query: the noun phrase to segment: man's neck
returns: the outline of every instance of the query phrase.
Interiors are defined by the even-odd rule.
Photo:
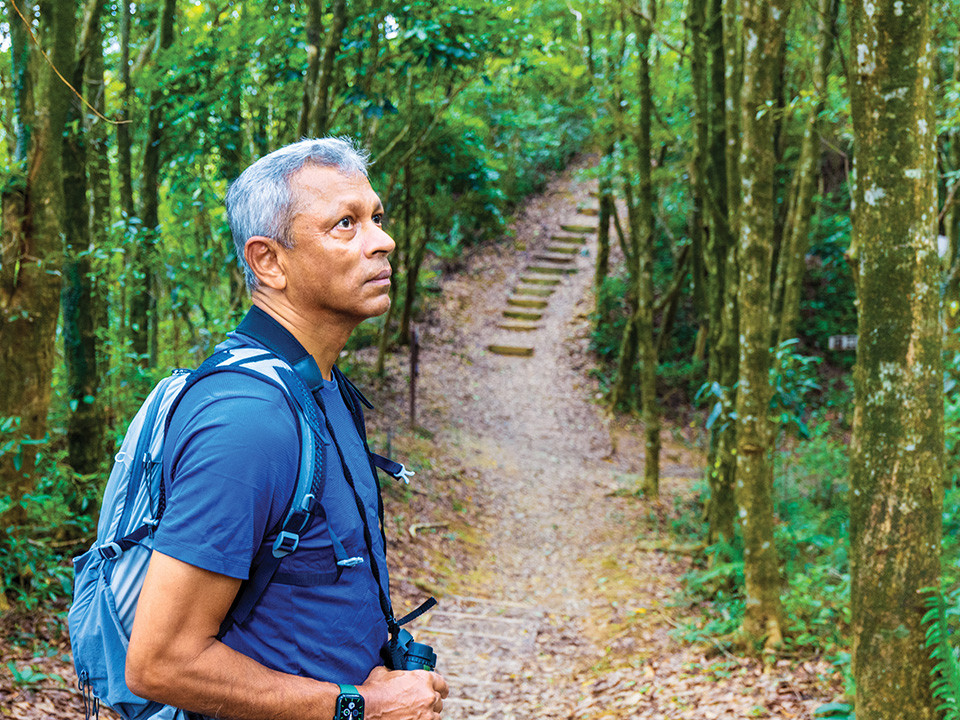
[[[275,320],[294,336],[315,360],[325,380],[332,380],[332,369],[356,324],[346,324],[342,318],[320,318],[306,317],[284,302],[278,302],[262,293],[254,291],[251,302]]]

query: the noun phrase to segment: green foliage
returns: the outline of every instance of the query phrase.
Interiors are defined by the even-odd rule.
[[[76,475],[52,449],[48,439],[38,441],[22,438],[16,419],[6,418],[0,421],[0,447],[1,451],[21,454],[25,452],[37,453],[36,487],[19,501],[26,512],[27,523],[22,526],[6,525],[0,533],[0,589],[22,608],[29,609],[55,602],[71,594],[73,574],[69,559],[91,539],[100,489],[95,479]],[[13,505],[9,495],[0,495],[0,517]]]
[[[816,379],[816,367],[823,358],[802,355],[798,351],[798,339],[787,339],[771,350],[774,356],[770,373],[771,382],[774,391],[771,403],[771,416],[783,428],[793,426],[801,437],[809,437],[809,430],[805,421],[808,398],[815,391],[820,389]]]
[[[846,634],[850,624],[849,605],[850,584],[847,539],[848,516],[846,483],[848,460],[845,446],[826,434],[826,424],[813,427],[812,438],[776,455],[774,497],[776,518],[775,537],[777,552],[782,561],[786,586],[782,598],[785,617],[786,643],[788,649],[806,654],[835,653],[846,647]],[[743,609],[743,568],[742,549],[738,546],[708,549],[714,556],[713,561],[690,572],[685,578],[685,591],[692,601],[703,602],[706,619],[684,628],[679,635],[688,640],[702,641],[731,632],[739,626]]]
[[[926,628],[926,647],[930,649],[930,657],[937,661],[933,671],[931,686],[935,698],[941,702],[937,710],[943,713],[944,720],[958,720],[960,716],[960,651],[951,640],[951,636],[955,636],[960,626],[960,587],[956,587],[945,594],[938,588],[926,588],[928,595],[924,602],[928,609],[923,618]]]
[[[850,200],[847,184],[843,183],[835,192],[821,197],[818,211],[812,221],[810,246],[803,292],[800,304],[800,320],[798,331],[805,347],[822,352],[830,364],[846,368],[852,367],[856,354],[848,351],[829,351],[828,346],[829,336],[857,334],[857,323],[853,277],[846,255],[850,242],[851,222],[847,210]]]

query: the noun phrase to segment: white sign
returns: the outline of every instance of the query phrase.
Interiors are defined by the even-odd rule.
[[[830,350],[855,350],[857,347],[857,335],[836,335],[834,336],[830,336],[828,346]]]

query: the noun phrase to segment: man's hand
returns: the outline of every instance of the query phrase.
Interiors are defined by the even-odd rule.
[[[365,720],[439,720],[443,705],[442,700],[447,697],[449,690],[447,683],[440,674],[423,670],[407,671],[390,671],[381,666],[373,669],[358,690],[364,698]]]

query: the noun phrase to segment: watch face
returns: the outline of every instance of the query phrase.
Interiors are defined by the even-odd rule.
[[[345,695],[341,694],[338,698],[336,720],[363,720],[364,714],[364,702],[362,697],[358,695]]]

